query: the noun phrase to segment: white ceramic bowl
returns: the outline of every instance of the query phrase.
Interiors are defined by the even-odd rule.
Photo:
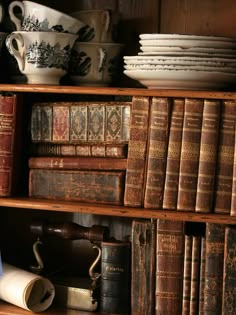
[[[124,74],[133,79],[137,80],[146,87],[150,89],[161,89],[159,88],[168,89],[191,89],[196,90],[201,89],[205,90],[220,89],[226,89],[235,82],[236,78],[236,74],[232,73],[228,73],[213,71],[187,70],[165,70],[125,70]]]

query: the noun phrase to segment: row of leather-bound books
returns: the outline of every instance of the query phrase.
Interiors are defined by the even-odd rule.
[[[236,215],[236,158],[235,141],[236,101],[214,99],[194,98],[158,97],[135,96],[126,101],[46,102],[33,103],[29,124],[30,134],[30,142],[28,166],[29,170],[29,196],[39,198],[71,200],[138,207],[208,213],[212,212]],[[2,117],[1,132],[2,139],[1,143],[0,162],[2,171],[0,175],[0,195],[11,195],[12,175],[18,153],[15,147],[19,145],[16,136],[20,135],[17,123],[20,116],[16,114],[20,107],[19,95],[0,96],[0,113]],[[11,115],[7,112],[11,108]]]
[[[236,275],[235,263],[236,255],[236,227],[213,223],[192,223],[180,221],[158,220],[134,220],[132,224],[132,235],[131,300],[131,315],[139,314],[148,315],[154,314],[177,315],[201,314],[208,315],[226,315],[235,313],[236,303],[235,287]]]

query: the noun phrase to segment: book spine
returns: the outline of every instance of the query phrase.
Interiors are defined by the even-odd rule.
[[[81,144],[75,145],[71,144],[65,144],[39,143],[32,143],[30,148],[32,156],[77,156],[96,157],[119,158],[127,158],[128,144],[92,144]]]
[[[30,169],[29,178],[29,197],[48,199],[58,200],[77,201],[93,203],[97,203],[119,205],[123,205],[123,199],[125,175],[125,171],[115,171],[71,170],[57,170],[35,169]]]
[[[131,120],[130,125],[130,138],[128,146],[128,155],[126,177],[125,187],[124,202],[125,206],[139,207],[143,205],[144,183],[144,178],[146,158],[147,148],[148,133],[149,115],[149,97],[135,96],[132,100]]]
[[[86,157],[31,157],[28,162],[29,168],[40,169],[72,169],[76,170],[80,169],[95,170],[126,170],[127,166],[127,159],[99,158],[92,157],[89,159]]]
[[[223,277],[223,284],[222,307],[222,315],[234,314],[236,309],[235,286],[236,288],[236,271],[235,264],[236,250],[235,252],[236,244],[236,231],[235,226],[228,226],[225,230],[225,241],[224,254]]]
[[[53,120],[52,122],[53,116],[52,107],[50,106],[40,106],[39,104],[35,104],[32,106],[31,121],[31,125],[30,129],[31,133],[31,141],[34,142],[45,142],[50,141],[52,140]]]
[[[224,252],[224,243],[225,229],[225,225],[221,224],[210,223],[206,223],[206,250],[205,273],[204,301],[204,314],[209,315],[221,315],[222,295],[223,268]]]
[[[182,315],[189,315],[190,313],[190,295],[191,281],[191,277],[192,257],[192,235],[185,235],[185,241],[184,258],[184,262],[183,281],[183,286],[182,305]]]
[[[122,314],[126,315],[130,314],[130,294],[131,262],[131,252],[130,243],[123,243],[101,242],[101,249],[102,253],[101,258],[101,279],[100,302],[100,313],[118,314]]]
[[[216,162],[218,145],[218,133],[219,129],[220,109],[221,102],[218,100],[209,100],[205,99],[204,102],[201,137],[200,150],[199,163],[197,188],[196,203],[195,212],[209,213],[213,211],[213,199],[215,179]]]
[[[21,102],[19,98],[16,94],[10,96],[0,95],[0,135],[1,139],[0,146],[0,196],[8,196],[12,195],[15,191],[17,183],[19,177],[18,169],[17,165],[20,164],[20,132],[20,121],[22,117],[22,111]]]
[[[233,167],[233,171],[232,188],[231,203],[230,214],[231,216],[235,216],[236,214],[236,150],[234,149],[234,156]],[[236,147],[236,131],[235,134],[235,144],[234,148]]]
[[[183,279],[184,255],[184,222],[164,220],[159,219],[157,222],[157,240],[156,247],[157,245],[156,264],[156,315],[166,314],[167,315],[181,314],[182,310],[182,301]]]
[[[169,132],[170,116],[170,112],[171,106],[170,99],[164,98],[153,97],[152,99],[150,113],[150,124],[148,145],[147,152],[147,163],[146,180],[144,200],[144,208],[162,208],[163,197],[163,193],[165,177],[166,159],[168,143]]]
[[[185,107],[183,127],[181,154],[180,160],[179,181],[178,191],[177,210],[186,211],[195,211],[196,195],[197,191],[198,169],[200,149],[201,130],[202,126],[203,106],[203,99],[195,99],[185,98]]]
[[[52,112],[53,117],[52,118],[53,123],[52,136],[52,141],[55,142],[60,142],[65,143],[69,142],[70,138],[70,114],[69,107],[67,106],[54,106]]]
[[[132,224],[131,257],[131,315],[150,315],[154,314],[155,310],[155,283],[156,261],[155,259],[156,255],[156,221],[146,220],[133,220]]]
[[[216,179],[215,196],[214,211],[215,213],[230,214],[231,208],[231,198],[232,192],[233,172],[234,154],[235,134],[236,112],[236,101],[228,101],[226,100],[222,102],[221,118],[220,123],[219,137],[218,154],[217,166],[216,171]]]
[[[204,297],[205,279],[205,270],[206,252],[206,240],[205,236],[202,236],[201,239],[201,247],[200,266],[200,272],[199,295],[199,309],[198,311],[199,315],[204,315]]]
[[[191,278],[190,299],[190,314],[196,315],[198,314],[199,296],[199,279],[200,263],[201,243],[201,237],[199,236],[193,235],[192,248],[192,259],[191,264],[192,262],[191,273]]]
[[[166,209],[176,210],[177,208],[178,189],[179,179],[179,173],[180,159],[182,140],[183,123],[184,111],[184,99],[180,99],[174,98],[173,101],[171,119],[169,137],[168,149],[167,154],[166,171],[164,188],[163,203],[163,208]]]
[[[127,143],[129,139],[130,127],[130,120],[131,102],[49,102],[47,103],[35,103],[32,108],[31,123],[31,139],[33,143],[43,142],[50,143],[73,144],[79,144],[85,142],[97,144],[98,143]]]

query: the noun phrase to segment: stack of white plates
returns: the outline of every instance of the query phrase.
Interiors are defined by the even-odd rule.
[[[236,39],[214,36],[181,35],[173,34],[140,34],[140,52],[135,56],[124,56],[124,73],[129,77],[138,81],[145,86],[151,89],[157,88],[190,89],[228,89],[233,86],[236,79]]]

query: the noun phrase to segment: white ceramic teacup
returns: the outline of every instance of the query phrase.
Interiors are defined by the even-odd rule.
[[[113,42],[114,20],[115,20],[110,10],[85,10],[81,11],[73,12],[70,15],[76,18],[83,22],[86,25],[80,29],[79,34],[79,41],[88,42],[106,42],[108,43]]]
[[[71,82],[76,85],[104,86],[108,86],[116,80],[116,77],[119,73],[121,62],[121,55],[123,44],[115,43],[94,43],[88,42],[88,43],[76,41],[73,47],[71,55],[69,70],[68,72]]]
[[[8,8],[10,19],[14,23],[16,27],[16,31],[45,31],[47,32],[51,31],[68,33],[77,34],[84,25],[80,20],[62,12],[54,9],[47,6],[43,5],[30,1],[17,1],[17,0],[10,3]],[[22,18],[18,17],[20,16],[14,12],[18,8],[21,12]]]
[[[15,31],[8,35],[6,39],[6,46],[9,51],[16,59],[21,73],[27,77],[27,83],[32,84],[50,84],[55,85],[60,83],[60,79],[67,73],[68,69],[71,51],[74,43],[77,38],[77,35],[65,33],[49,32],[35,32]]]

